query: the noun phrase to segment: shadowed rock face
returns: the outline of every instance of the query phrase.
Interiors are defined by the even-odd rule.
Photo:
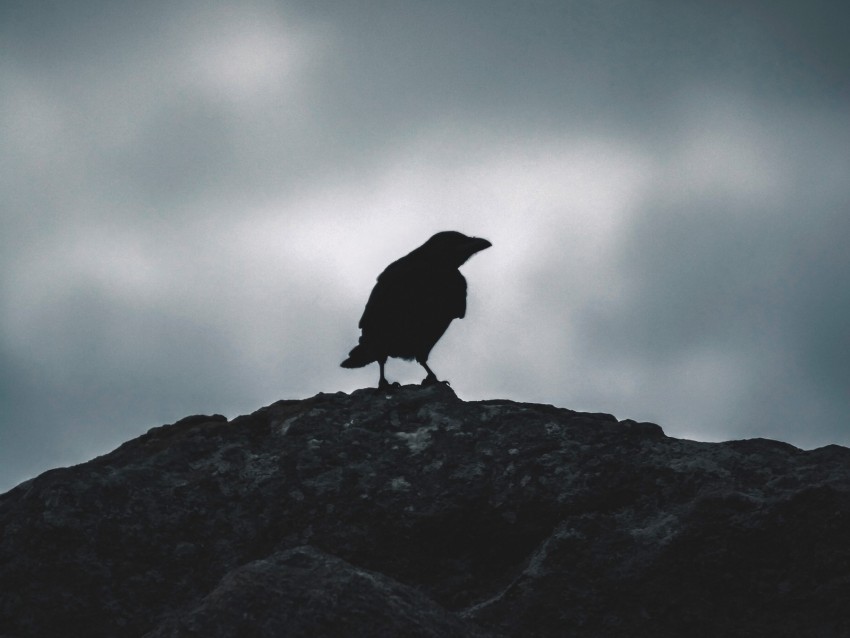
[[[53,470],[0,496],[0,633],[21,638],[65,635],[174,637],[195,636],[848,636],[850,625],[850,450],[833,445],[809,452],[769,440],[700,443],[667,438],[658,426],[545,406],[504,401],[462,402],[445,386],[321,395],[301,401],[282,401],[229,422],[221,416],[197,416],[154,429],[109,454],[75,467]]]

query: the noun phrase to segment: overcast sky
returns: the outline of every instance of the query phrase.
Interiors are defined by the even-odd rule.
[[[237,416],[278,400],[375,385],[378,366],[351,371],[337,367],[358,338],[357,322],[378,272],[438,231],[452,228],[494,243],[462,268],[471,288],[466,320],[455,322],[431,355],[431,366],[463,399],[508,398],[658,422],[669,435],[709,441],[766,436],[807,448],[850,441],[850,73],[849,4],[835,0],[637,0],[316,2],[2,1],[0,17],[0,492],[49,468],[86,461],[153,427],[197,412]],[[390,360],[389,379],[417,383],[424,375],[416,364]]]

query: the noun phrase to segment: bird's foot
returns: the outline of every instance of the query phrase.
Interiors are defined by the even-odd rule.
[[[446,380],[442,381],[438,380],[435,375],[430,374],[421,382],[421,386],[426,387],[436,385],[441,385],[450,386],[450,383]]]
[[[398,382],[389,383],[386,379],[380,379],[377,390],[381,391],[390,390],[394,390],[400,388],[401,384]]]

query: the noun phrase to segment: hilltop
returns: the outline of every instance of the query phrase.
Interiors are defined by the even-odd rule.
[[[280,401],[243,417],[195,415],[154,429],[105,455],[75,467],[52,470],[0,496],[0,635],[33,638],[62,635],[167,637],[298,636],[847,636],[850,627],[850,450],[835,445],[807,452],[784,443],[760,439],[707,444],[667,437],[658,425],[510,400],[462,401],[446,386],[408,386],[389,392],[365,390]]]

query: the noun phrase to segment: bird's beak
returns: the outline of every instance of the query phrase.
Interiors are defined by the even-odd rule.
[[[456,245],[453,251],[454,263],[459,266],[466,262],[472,256],[476,253],[487,248],[491,247],[492,244],[487,240],[471,236],[468,240]]]
[[[470,256],[480,251],[488,248],[492,246],[491,242],[485,239],[481,238],[473,237],[467,244],[467,249]]]

